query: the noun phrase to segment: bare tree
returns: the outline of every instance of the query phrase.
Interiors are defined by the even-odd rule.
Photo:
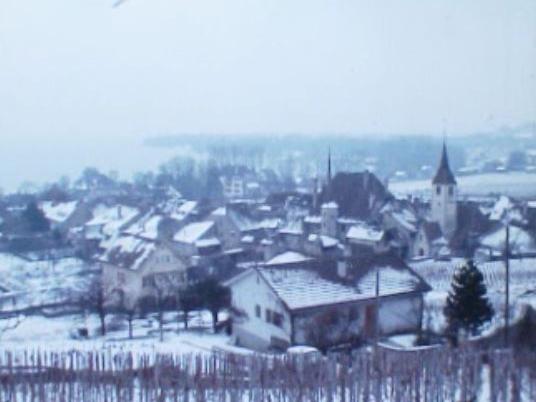
[[[107,307],[107,302],[109,298],[108,290],[102,280],[102,276],[99,274],[93,277],[86,290],[79,298],[79,303],[82,308],[98,315],[100,322],[100,332],[102,336],[106,335],[106,318],[108,311]]]
[[[200,307],[201,305],[201,301],[197,292],[195,288],[189,287],[179,292],[179,308],[181,312],[182,310],[183,316],[183,321],[185,329],[188,329],[188,314],[192,311]]]
[[[159,273],[157,274],[153,274],[150,281],[153,292],[153,297],[155,302],[155,306],[157,310],[157,318],[159,325],[160,341],[163,342],[164,337],[164,333],[163,329],[164,325],[164,312],[175,306],[176,306],[177,294],[181,284],[178,276],[173,273]]]
[[[137,301],[133,298],[122,294],[118,307],[119,312],[125,316],[128,324],[128,329],[129,339],[133,339],[133,321],[135,317],[138,310],[138,305]]]

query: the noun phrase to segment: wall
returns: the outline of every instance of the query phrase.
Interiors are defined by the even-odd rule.
[[[243,277],[230,285],[232,293],[232,306],[244,315],[233,320],[233,335],[239,344],[253,349],[262,350],[269,348],[271,342],[271,338],[275,337],[284,341],[290,343],[291,325],[290,317],[284,306],[266,283],[256,271],[252,270]],[[283,315],[282,327],[279,327],[272,323],[266,322],[266,308]],[[256,317],[255,305],[259,305],[261,309],[261,318]]]

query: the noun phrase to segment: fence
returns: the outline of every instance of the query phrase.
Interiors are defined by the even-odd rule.
[[[536,401],[536,353],[517,355],[507,349],[488,352],[468,348],[462,349],[439,348],[412,352],[381,350],[376,353],[362,352],[336,358],[275,356],[254,355],[248,356],[227,354],[197,355],[148,354],[101,352],[79,352],[59,353],[39,351],[5,352],[0,354],[0,401],[25,401],[68,402],[73,401],[96,402],[147,402],[151,401],[234,402],[340,402],[473,401],[478,394],[481,401],[509,402]]]

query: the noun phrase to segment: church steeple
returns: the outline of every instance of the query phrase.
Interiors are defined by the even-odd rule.
[[[457,184],[454,176],[450,168],[449,163],[446,145],[445,141],[443,141],[443,145],[441,158],[439,166],[435,176],[434,177],[432,183],[435,185],[455,185]]]
[[[449,240],[457,229],[457,185],[456,180],[450,168],[449,163],[446,145],[444,140],[442,151],[441,158],[437,172],[432,181],[431,214],[432,221],[437,222],[440,226],[444,236]]]
[[[327,178],[326,182],[327,196],[327,201],[331,201],[332,194],[331,193],[332,170],[331,165],[331,149],[332,148],[328,147],[328,151],[327,170]]]

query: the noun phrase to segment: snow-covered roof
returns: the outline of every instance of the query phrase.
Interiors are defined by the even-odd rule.
[[[161,215],[154,215],[151,213],[149,213],[124,230],[126,234],[143,237],[147,239],[154,240],[158,239],[158,229],[159,225],[163,218]]]
[[[219,246],[221,244],[219,240],[216,238],[207,238],[209,239],[204,239],[198,240],[195,242],[195,246],[198,248],[211,247]]]
[[[111,236],[116,234],[120,228],[132,219],[139,213],[138,209],[122,205],[107,206],[103,204],[99,204],[93,209],[92,214],[93,218],[84,225],[87,226],[102,226],[103,233],[106,235]]]
[[[255,239],[254,240],[254,236],[250,235],[247,235],[242,237],[241,242],[246,243],[253,243]]]
[[[384,231],[373,228],[369,226],[363,225],[355,225],[350,227],[346,235],[346,238],[352,240],[375,242],[381,241],[384,235]]]
[[[150,255],[154,251],[156,247],[155,243],[141,238],[128,235],[121,235],[108,242],[105,247],[106,249],[101,259],[103,261],[119,267],[134,270],[138,270]]]
[[[280,269],[258,268],[260,273],[277,295],[291,310],[304,309],[314,307],[365,300],[375,297],[376,276],[375,271],[371,271],[359,280],[355,286],[345,284],[323,278],[315,271],[307,269]],[[420,279],[408,270],[402,270],[389,267],[380,267],[380,296],[384,296],[414,292],[421,284]]]
[[[192,223],[184,227],[176,233],[173,239],[175,241],[185,243],[192,244],[199,240],[214,226],[214,222],[210,221],[204,221]]]
[[[302,263],[310,261],[310,258],[298,252],[290,251],[286,251],[274,257],[268,261],[265,265],[270,266],[282,265],[291,264]]]
[[[332,201],[333,202],[330,202],[322,204],[321,208],[324,209],[334,209],[338,208],[338,204],[337,203]]]
[[[260,228],[260,224],[230,208],[224,207],[219,207],[210,214],[214,217],[226,217],[233,222],[237,229],[243,232],[246,231],[255,230]]]
[[[44,214],[47,219],[53,222],[62,223],[70,217],[75,210],[78,203],[77,201],[64,202],[58,203],[50,201],[47,201],[40,203],[40,207]]]
[[[212,212],[212,215],[217,216],[225,216],[227,212],[227,208],[225,207],[220,207],[216,209]]]
[[[260,222],[258,226],[263,229],[269,229],[274,230],[278,228],[280,224],[280,219],[276,218],[272,218],[270,219],[265,219]]]
[[[170,215],[171,218],[176,220],[181,221],[189,215],[194,212],[197,206],[197,202],[195,201],[186,201],[175,210]]]
[[[294,221],[287,222],[286,226],[282,228],[279,229],[279,233],[286,234],[301,235],[303,234],[303,230],[302,223],[300,220],[292,220]]]
[[[501,196],[494,205],[490,213],[489,218],[492,220],[501,220],[504,216],[506,212],[507,211],[511,209],[513,205],[509,197],[505,196]]]
[[[519,253],[536,252],[536,241],[527,230],[510,224],[509,233],[509,240],[510,248],[513,253]],[[506,226],[502,225],[487,233],[480,237],[480,242],[481,246],[497,250],[504,250],[506,242]]]
[[[320,241],[323,248],[328,248],[337,246],[339,243],[337,239],[329,236],[315,234],[311,234],[307,237],[309,242],[313,242]]]
[[[315,215],[313,216],[307,216],[304,218],[304,222],[312,224],[320,224],[321,222],[321,216]]]

